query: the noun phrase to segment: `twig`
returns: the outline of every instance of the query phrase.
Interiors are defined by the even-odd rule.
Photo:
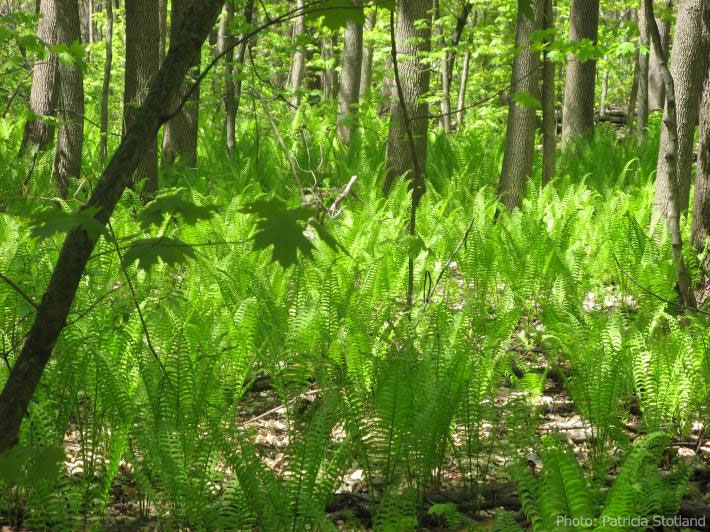
[[[283,408],[285,408],[285,405],[280,405],[244,422],[242,426],[246,426],[254,423],[277,412]],[[318,393],[322,390],[316,389],[314,390],[310,390],[295,397],[288,401],[286,404],[291,404],[300,399],[304,397]]]
[[[346,198],[351,191],[354,185],[357,180],[357,176],[354,175],[340,194],[335,200],[329,209],[329,214],[333,219],[340,213],[337,210],[338,205]]]
[[[1,273],[0,274],[0,278],[12,288],[36,310],[38,309],[38,304],[26,293],[16,284],[10,279]]]

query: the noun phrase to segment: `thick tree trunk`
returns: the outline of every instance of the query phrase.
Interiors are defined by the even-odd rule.
[[[648,123],[649,109],[649,50],[648,25],[646,19],[644,0],[641,0],[638,15],[638,26],[640,37],[639,42],[640,46],[647,49],[647,51],[638,50],[637,55],[638,64],[637,93],[637,136],[639,144],[643,144],[646,140]]]
[[[191,93],[189,100],[176,116],[166,123],[164,130],[163,143],[163,156],[162,161],[164,165],[172,165],[179,157],[186,166],[194,168],[197,164],[197,144],[199,113],[199,88]],[[190,0],[172,0],[170,38],[172,44],[181,25],[186,12],[191,4]],[[175,104],[186,95],[199,73],[200,58],[198,57],[184,83],[180,94],[175,100]]]
[[[594,130],[596,60],[592,59],[582,62],[573,54],[569,54],[566,75],[564,100],[562,138],[564,144],[568,144],[581,138],[593,136]],[[598,33],[599,7],[599,0],[571,0],[570,23],[570,40],[573,44],[588,39],[596,45]]]
[[[365,42],[363,50],[362,64],[359,93],[361,101],[369,92],[371,87],[372,80],[374,47],[372,42],[367,40],[367,36],[373,31],[376,25],[376,10],[371,10],[366,16],[364,31],[364,36]]]
[[[305,71],[306,51],[301,41],[305,32],[305,14],[294,18],[293,29],[293,40],[296,45],[296,49],[293,56],[289,80],[289,88],[293,95],[291,102],[293,106],[297,108],[301,106],[302,97],[301,92]],[[296,6],[300,10],[304,10],[305,6],[305,0],[297,0]]]
[[[510,98],[506,134],[505,149],[498,191],[501,202],[510,210],[521,205],[532,170],[535,142],[536,112],[533,107],[520,105],[514,98]],[[511,93],[524,92],[539,98],[540,62],[539,53],[533,50],[530,34],[541,27],[544,11],[544,0],[535,0],[533,4],[534,20],[530,21],[520,9],[518,13],[516,27],[516,48],[518,52],[514,60]]]
[[[159,12],[154,6],[142,0],[125,0],[126,38],[125,46],[126,50],[123,107],[124,105],[124,133],[129,130],[135,120],[140,106],[146,98],[150,85],[160,66],[159,46],[160,32],[159,23]],[[136,182],[147,179],[142,192],[144,199],[152,197],[158,189],[158,161],[157,140],[153,137],[143,150],[144,156],[138,167],[135,177]]]
[[[59,112],[60,124],[52,174],[62,197],[66,197],[69,179],[79,179],[81,171],[82,153],[84,135],[84,101],[83,72],[80,64],[76,63],[68,64],[59,63]],[[79,7],[77,0],[57,0],[57,39],[59,43],[69,45],[81,39],[80,30]]]
[[[678,158],[677,163],[677,174],[679,193],[679,208],[681,213],[688,209],[693,156],[694,132],[698,117],[699,100],[701,95],[707,57],[704,53],[702,30],[702,11],[710,8],[710,3],[706,0],[680,0],[671,59],[671,73],[674,80],[677,111]],[[656,212],[660,215],[668,215],[670,194],[669,179],[669,170],[665,156],[670,141],[668,127],[663,127],[661,131],[660,149],[657,166],[656,189],[654,204]],[[664,110],[664,125],[666,122],[667,110]]]
[[[463,128],[465,124],[465,112],[464,108],[465,106],[467,85],[468,85],[471,52],[467,50],[464,56],[461,72],[458,96],[457,101],[457,126],[459,130]]]
[[[700,126],[700,136],[699,140],[692,223],[692,241],[698,252],[703,250],[710,235],[710,68],[706,68],[703,93],[701,101],[699,122]],[[706,54],[710,56],[710,13],[705,12],[704,33]],[[705,264],[706,268],[710,268],[710,255],[708,253]]]
[[[108,106],[110,94],[110,87],[113,53],[112,54],[113,42],[113,25],[114,21],[113,10],[113,0],[105,0],[106,12],[105,45],[105,59],[101,97],[100,124],[101,135],[100,140],[100,152],[102,163],[107,158],[108,150]]]
[[[341,141],[346,145],[350,143],[358,128],[358,112],[363,52],[363,26],[352,20],[348,20],[345,27],[343,58],[339,91],[338,112],[338,135]],[[358,0],[357,5],[361,5]]]
[[[676,96],[674,79],[665,61],[661,60],[660,65],[661,74],[664,80],[666,99],[664,118],[664,128],[667,132],[666,142],[661,147],[668,175],[668,224],[671,238],[673,258],[676,264],[678,286],[684,303],[687,307],[696,308],[696,303],[694,294],[682,255],[682,239],[680,231],[680,193],[677,176],[680,149],[679,145],[678,124],[676,109]],[[645,12],[651,41],[658,57],[664,57],[660,36],[653,12],[653,0],[645,0]]]
[[[79,283],[96,242],[80,227],[71,231],[66,238],[49,282],[22,350],[14,364],[0,396],[0,453],[12,447],[18,442],[20,426],[58,337],[66,323]],[[221,0],[202,0],[192,4],[186,21],[176,33],[164,64],[154,82],[135,122],[122,141],[102,175],[85,207],[99,209],[96,218],[102,225],[106,224],[143,155],[142,151],[149,138],[155,137],[168,111],[166,103],[173,101],[189,69],[198,59],[201,46],[215,22],[223,4]]]
[[[56,110],[58,86],[58,67],[56,54],[50,53],[47,57],[36,62],[33,68],[33,74],[29,105],[35,117],[30,118],[26,123],[20,152],[34,149],[43,150],[52,142],[54,135],[54,124],[42,118],[54,116]],[[39,22],[37,35],[40,40],[49,45],[57,45],[57,7],[56,0],[42,0],[40,4],[40,13],[42,17]]]
[[[543,184],[548,183],[555,178],[556,170],[557,124],[555,105],[555,66],[549,59],[548,52],[546,47],[543,57],[542,90],[543,123],[542,127],[543,141]],[[554,28],[553,0],[544,0],[543,29],[548,30]],[[554,37],[550,36],[545,43],[551,45]]]
[[[429,91],[430,77],[429,65],[423,62],[423,57],[431,48],[431,38],[430,13],[432,6],[432,0],[412,0],[405,2],[399,2],[397,9],[396,39],[397,69],[404,107],[401,105],[398,88],[393,89],[388,137],[384,191],[388,193],[395,179],[409,173],[413,183],[413,201],[415,206],[425,189],[423,172],[426,167],[429,105],[420,98]],[[410,145],[409,134],[414,142],[414,150]]]
[[[665,100],[665,90],[663,80],[660,71],[658,55],[652,49],[649,59],[649,111],[655,111],[663,108]],[[663,51],[667,54],[669,53],[671,30],[671,24],[667,16],[662,18],[656,17],[659,29]],[[672,13],[673,5],[672,0],[665,0],[665,10],[668,14]],[[667,56],[664,60],[668,60]]]

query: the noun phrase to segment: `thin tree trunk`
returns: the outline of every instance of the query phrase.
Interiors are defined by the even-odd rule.
[[[705,72],[704,66],[707,60],[704,51],[702,31],[702,11],[710,8],[710,3],[705,0],[682,0],[679,5],[672,55],[664,51],[671,60],[671,71],[674,81],[677,118],[678,151],[677,168],[677,183],[679,191],[679,208],[681,213],[688,209],[693,157],[694,133],[698,118],[699,104]],[[670,185],[669,171],[665,154],[668,150],[669,132],[667,127],[663,127],[661,131],[660,148],[657,165],[656,190],[654,201],[656,213],[664,216],[669,214]],[[662,73],[665,61],[661,61],[661,69]]]
[[[457,21],[454,33],[449,44],[451,50],[446,50],[442,59],[442,92],[441,109],[445,132],[450,133],[452,129],[451,92],[452,81],[456,55],[456,48],[459,44],[466,26],[467,21],[473,7],[473,2],[466,2],[463,6],[461,14],[457,17]]]
[[[302,99],[301,91],[305,72],[305,48],[301,42],[305,33],[305,15],[300,15],[294,19],[293,30],[293,40],[296,45],[296,50],[293,55],[290,75],[289,80],[289,90],[293,93],[292,104],[296,108],[300,107]],[[304,11],[305,5],[305,0],[297,0],[297,8]]]
[[[600,116],[602,117],[606,116],[607,108],[608,89],[609,79],[609,70],[605,68],[602,83],[602,88],[600,98]]]
[[[22,350],[14,364],[0,396],[0,454],[18,443],[21,423],[27,412],[29,404],[58,338],[65,325],[81,278],[96,243],[81,226],[70,232],[66,238]],[[155,137],[167,111],[167,103],[172,102],[190,68],[198,59],[200,49],[224,3],[219,0],[203,0],[192,3],[186,22],[176,34],[164,65],[153,83],[136,121],[119,146],[95,187],[85,208],[97,208],[96,220],[103,225],[107,223],[139,162],[148,139]]]
[[[554,38],[551,34],[546,40],[547,46],[543,54],[542,93],[543,121],[543,184],[547,184],[555,178],[556,170],[557,123],[555,107],[555,65],[550,61],[548,49],[552,44]],[[544,0],[543,30],[551,30],[554,26],[553,0]]]
[[[637,104],[639,80],[639,58],[640,52],[637,47],[633,64],[632,84],[627,105],[627,116],[628,118],[627,129],[629,136],[633,130],[634,117],[637,111]]]
[[[126,50],[123,106],[124,110],[124,133],[128,131],[137,117],[137,113],[148,92],[150,85],[160,66],[159,45],[159,11],[143,0],[125,0],[126,38],[125,46]],[[135,178],[136,182],[147,179],[142,192],[144,200],[154,196],[158,189],[158,160],[157,141],[154,137],[143,149],[145,155],[138,166]]]
[[[699,122],[700,134],[698,149],[696,178],[693,209],[692,232],[692,241],[697,251],[702,251],[710,238],[710,68],[706,68],[703,93],[701,101]],[[704,14],[705,18],[703,23],[706,54],[710,56],[710,14],[706,10]],[[710,254],[707,254],[705,263],[705,267],[710,269]]]
[[[467,85],[468,85],[470,61],[471,57],[471,53],[468,49],[465,54],[462,66],[457,103],[457,127],[459,130],[464,128],[465,122],[465,111],[464,109],[465,105]]]
[[[397,9],[396,40],[397,73],[400,87],[396,87],[391,101],[390,122],[388,137],[384,191],[387,194],[396,178],[409,174],[412,181],[413,193],[413,203],[415,207],[425,188],[423,173],[426,169],[429,114],[428,104],[420,98],[429,91],[430,79],[430,66],[421,59],[431,48],[431,38],[430,13],[432,6],[432,0],[412,0],[405,2],[399,2]],[[410,145],[409,133],[414,144],[414,150]],[[404,100],[404,108],[400,101]]]
[[[363,51],[363,26],[352,20],[348,20],[345,27],[344,38],[343,63],[341,73],[338,108],[338,136],[344,144],[349,145],[358,128],[358,113]]]
[[[54,116],[56,112],[58,85],[58,70],[57,57],[55,53],[49,53],[47,57],[36,62],[33,68],[32,86],[30,95],[29,106],[35,116],[26,121],[20,153],[29,150],[44,150],[53,140],[55,128],[52,122],[45,118]],[[49,46],[57,44],[57,9],[56,0],[41,0],[40,9],[41,18],[38,25],[38,38]]]
[[[663,154],[668,174],[668,223],[671,236],[673,258],[676,263],[678,285],[684,303],[687,307],[696,308],[696,303],[689,276],[686,270],[682,254],[682,240],[680,230],[680,192],[677,177],[677,171],[679,159],[679,142],[674,80],[672,75],[665,61],[661,60],[659,64],[665,87],[666,99],[664,118],[664,124],[667,131],[667,142],[662,145]],[[659,58],[666,57],[663,51],[659,32],[653,12],[653,0],[645,0],[645,12],[651,41]]]
[[[372,41],[367,41],[367,36],[375,29],[376,23],[376,11],[372,10],[366,14],[365,24],[363,33],[365,41],[365,45],[363,51],[362,65],[359,94],[361,100],[369,93],[372,81],[373,61],[374,48]]]
[[[234,5],[233,0],[226,0],[226,11],[220,22],[218,38],[218,54],[224,54],[224,66],[225,96],[224,96],[226,119],[226,148],[230,161],[233,157],[236,141],[236,106],[234,72],[234,51],[231,47],[228,49],[232,42],[229,32],[234,18]]]
[[[321,55],[325,63],[323,71],[321,75],[321,87],[324,101],[332,99],[336,93],[337,83],[336,81],[337,77],[335,67],[336,58],[334,53],[334,49],[336,45],[335,36],[324,36],[321,40]]]
[[[532,170],[535,142],[536,116],[535,108],[519,104],[515,98],[510,98],[506,134],[505,149],[498,191],[501,202],[510,210],[521,205]],[[512,93],[523,92],[539,98],[540,62],[539,52],[534,51],[531,33],[541,27],[544,11],[544,0],[535,0],[533,4],[534,20],[530,21],[520,9],[518,13],[516,27],[516,48],[518,52],[515,57],[512,72]]]
[[[159,20],[159,55],[161,63],[165,57],[166,50],[167,28],[167,20],[168,4],[168,0],[158,0]]]
[[[59,112],[60,124],[52,174],[62,197],[66,197],[68,190],[69,179],[79,179],[81,171],[82,153],[84,134],[84,103],[83,72],[80,64],[76,63],[68,64],[59,63]],[[68,45],[81,40],[80,28],[79,7],[77,0],[57,0],[57,39],[59,43]]]
[[[649,59],[649,111],[663,110],[665,100],[665,90],[663,80],[660,71],[658,55],[652,49]],[[669,53],[671,30],[671,25],[669,17],[673,9],[673,4],[672,0],[665,0],[665,6],[666,16],[662,17],[656,17],[657,24],[659,28],[663,51],[667,54]],[[668,56],[663,59],[668,61]]]
[[[638,68],[637,107],[637,134],[639,145],[645,143],[647,136],[649,109],[649,50],[643,52],[640,50],[637,51]],[[640,37],[639,43],[641,47],[648,49],[649,47],[648,27],[644,5],[644,0],[641,0],[638,15],[638,25]]]
[[[596,60],[592,59],[582,62],[572,52],[568,57],[565,86],[562,137],[564,144],[569,144],[581,138],[588,138],[594,135]],[[584,39],[588,39],[596,45],[598,33],[599,7],[599,0],[571,0],[570,21],[570,41],[577,44]]]
[[[197,164],[197,146],[199,111],[199,87],[191,93],[189,100],[176,116],[165,124],[163,139],[163,156],[162,161],[164,165],[171,165],[179,158],[189,167],[194,168]],[[191,3],[190,0],[172,0],[170,38],[172,43],[187,11]],[[176,102],[188,94],[193,81],[199,76],[200,58],[198,57],[189,75],[183,84],[182,90]]]
[[[108,106],[110,94],[110,87],[112,64],[113,55],[112,51],[113,45],[113,25],[114,21],[113,10],[113,0],[105,0],[106,12],[105,47],[105,60],[102,87],[101,100],[100,123],[101,136],[100,139],[100,151],[102,163],[106,160],[108,151]]]

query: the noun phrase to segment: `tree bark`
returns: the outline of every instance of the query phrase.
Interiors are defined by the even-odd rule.
[[[349,145],[358,128],[358,112],[363,52],[363,26],[352,20],[348,20],[345,28],[343,58],[339,91],[338,114],[338,125],[337,129],[339,138],[344,144]]]
[[[536,113],[535,108],[519,104],[514,97],[510,97],[504,155],[498,191],[501,202],[510,210],[521,205],[532,170],[535,143]],[[515,57],[512,72],[511,93],[525,92],[539,99],[540,61],[539,53],[533,50],[533,43],[530,37],[531,33],[541,27],[544,11],[544,0],[535,0],[533,4],[534,20],[530,21],[520,9],[518,12],[516,26],[516,48],[518,52]]]
[[[14,364],[0,396],[0,453],[9,449],[18,442],[21,423],[59,335],[65,324],[81,278],[96,242],[80,227],[71,231],[66,238],[49,282],[22,350]],[[102,175],[85,207],[100,209],[95,217],[103,226],[107,223],[141,158],[143,149],[149,138],[155,137],[169,110],[167,103],[172,101],[178,92],[189,69],[198,59],[202,44],[215,22],[223,4],[221,0],[202,0],[192,4],[185,21],[175,33],[171,46],[163,66],[153,82],[136,121],[125,136]]]
[[[665,100],[665,90],[663,80],[660,71],[658,55],[652,49],[649,59],[649,111],[655,111],[663,108]],[[663,51],[667,54],[669,53],[671,29],[671,24],[667,17],[660,18],[656,18],[660,34]],[[673,5],[672,0],[665,0],[665,8],[668,13],[672,13]],[[665,56],[664,60],[669,59]]]
[[[305,33],[305,15],[300,15],[294,19],[293,30],[293,41],[296,45],[296,49],[293,56],[289,80],[289,90],[293,93],[292,104],[296,108],[300,107],[302,99],[301,91],[305,72],[305,48],[301,42]],[[303,11],[305,7],[305,0],[297,0],[297,9]]]
[[[369,92],[371,87],[372,80],[374,47],[372,42],[367,40],[367,36],[376,28],[376,11],[372,10],[367,13],[365,23],[363,35],[365,40],[363,51],[362,64],[359,93],[361,101]]]
[[[189,167],[194,168],[197,164],[197,143],[199,112],[199,87],[191,93],[189,99],[176,116],[165,124],[163,139],[163,154],[162,161],[164,165],[171,165],[179,158]],[[170,36],[171,48],[191,2],[190,0],[172,0]],[[199,74],[200,57],[198,56],[189,74],[184,81],[179,97],[174,98],[174,105],[189,93],[193,81]]]
[[[336,44],[336,35],[331,36],[327,35],[322,37],[321,42],[321,56],[325,64],[324,68],[321,74],[321,86],[323,101],[332,100],[337,92],[338,83],[337,82],[337,74],[335,68],[336,57],[334,51]]]
[[[106,10],[105,47],[105,59],[101,97],[100,124],[101,137],[100,138],[100,152],[102,163],[107,158],[108,150],[108,106],[110,94],[110,87],[112,64],[113,55],[112,51],[113,45],[113,25],[114,21],[113,10],[113,0],[105,0]]]
[[[62,197],[67,197],[69,179],[79,179],[81,171],[82,153],[84,134],[84,101],[83,72],[80,64],[76,62],[71,64],[59,64],[58,70],[59,76],[59,112],[60,124],[52,174]],[[69,45],[81,41],[79,11],[78,0],[57,0],[57,37],[58,43]]]
[[[159,55],[161,64],[165,56],[166,50],[167,28],[167,20],[168,4],[168,0],[158,0],[159,18]]]
[[[705,0],[682,0],[679,5],[672,55],[671,73],[674,79],[677,120],[678,150],[677,171],[677,183],[679,190],[679,208],[681,213],[688,209],[693,156],[694,133],[699,111],[699,100],[701,95],[707,57],[704,53],[702,30],[702,11],[710,8],[710,3]],[[659,153],[657,165],[656,187],[654,206],[658,215],[667,216],[669,212],[670,189],[669,184],[669,170],[665,156],[670,141],[668,127],[662,127]],[[667,110],[664,110],[664,126],[666,122]],[[661,73],[665,62],[661,62]]]
[[[31,118],[26,122],[20,152],[22,153],[28,150],[44,150],[53,140],[55,128],[53,124],[42,117],[53,117],[56,111],[58,84],[58,65],[56,53],[49,53],[47,57],[36,62],[33,68],[33,74],[29,105],[35,117]],[[38,25],[38,38],[49,46],[57,44],[57,7],[56,0],[42,0],[40,4],[40,12],[42,16]]]
[[[446,50],[442,59],[442,93],[441,110],[443,117],[444,128],[447,133],[452,132],[451,93],[451,89],[453,73],[456,55],[456,48],[460,42],[470,13],[473,8],[473,2],[466,2],[463,6],[461,14],[457,17],[457,21],[454,33],[449,44],[450,49]]]
[[[697,168],[693,208],[692,233],[692,243],[699,252],[703,250],[710,235],[710,68],[706,68],[703,93],[701,101],[699,122],[700,132],[697,161]],[[704,14],[704,36],[706,55],[710,55],[710,14],[707,10]],[[705,264],[705,268],[710,268],[710,254],[707,254]]]
[[[575,54],[569,54],[566,75],[564,100],[562,138],[564,144],[569,144],[581,138],[593,137],[594,129],[596,59],[590,59],[583,62],[578,59]],[[570,42],[578,43],[586,39],[597,45],[599,12],[599,0],[571,0],[570,23]]]
[[[432,6],[432,0],[411,0],[406,2],[399,2],[397,8],[396,40],[397,70],[400,82],[404,109],[401,104],[397,88],[393,89],[388,136],[384,193],[388,193],[395,179],[409,173],[412,180],[413,194],[413,202],[415,206],[425,189],[423,172],[426,167],[429,115],[429,105],[420,98],[429,91],[430,73],[429,64],[422,62],[422,55],[429,51],[431,46],[431,36],[430,13]],[[413,138],[414,149],[409,145],[409,132]]]
[[[464,111],[467,87],[468,83],[471,53],[468,49],[464,56],[461,72],[458,96],[457,101],[457,126],[459,130],[463,128],[465,124],[465,109]]]
[[[671,238],[673,258],[676,264],[678,286],[685,306],[696,309],[696,303],[689,276],[685,266],[682,254],[682,240],[680,230],[680,194],[677,177],[677,172],[679,160],[679,146],[678,123],[676,108],[675,86],[674,79],[664,60],[660,60],[660,66],[661,74],[664,80],[666,99],[664,118],[664,127],[667,131],[667,141],[662,146],[664,158],[668,174],[668,222]],[[653,0],[645,0],[645,12],[651,40],[658,57],[665,57],[658,29],[653,11]]]
[[[543,124],[542,128],[543,140],[543,184],[547,184],[555,178],[556,170],[557,124],[555,105],[555,66],[549,58],[548,49],[554,39],[552,35],[546,39],[546,46],[543,56],[542,89]],[[543,29],[548,30],[554,28],[554,21],[553,0],[544,0]]]
[[[644,52],[640,49],[637,54],[638,65],[637,92],[637,121],[636,125],[637,129],[637,137],[639,144],[645,143],[647,136],[649,109],[649,51]],[[638,12],[638,26],[640,38],[639,43],[641,47],[649,48],[648,26],[645,13],[644,0],[641,0],[641,4]]]
[[[137,112],[147,95],[150,85],[160,66],[159,43],[160,36],[159,13],[155,6],[142,0],[125,0],[125,17],[126,23],[124,96],[123,100],[124,116],[124,133],[128,131],[137,117]],[[139,164],[135,177],[136,182],[147,179],[142,192],[143,199],[148,199],[154,195],[158,189],[158,162],[157,139],[152,138],[143,149],[144,156]]]

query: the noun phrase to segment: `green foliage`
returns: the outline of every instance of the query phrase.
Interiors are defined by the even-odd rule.
[[[208,220],[213,216],[217,208],[213,205],[200,206],[189,200],[185,196],[184,189],[179,188],[175,190],[161,193],[158,197],[148,203],[139,215],[139,219],[142,229],[149,229],[151,225],[160,226],[166,216],[179,216],[182,222],[188,224],[193,225],[202,220]]]
[[[29,225],[31,229],[31,234],[34,238],[43,239],[48,239],[59,233],[67,233],[78,227],[83,228],[92,239],[96,239],[102,234],[106,235],[107,231],[104,225],[94,218],[100,209],[93,207],[87,208],[71,213],[52,207],[46,207],[35,210],[29,217]]]
[[[165,237],[138,239],[132,242],[123,255],[123,262],[127,267],[137,261],[138,267],[146,271],[150,270],[152,266],[157,265],[159,260],[170,266],[174,266],[185,263],[188,258],[195,258],[195,251],[192,246],[177,239]]]

